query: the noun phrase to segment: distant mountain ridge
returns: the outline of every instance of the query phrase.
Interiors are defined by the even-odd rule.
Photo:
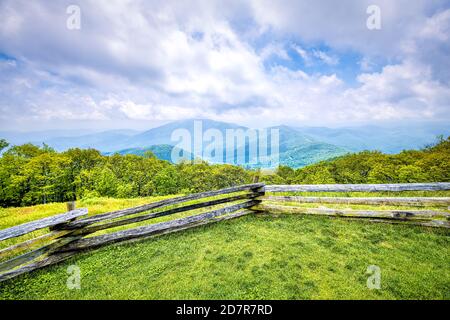
[[[155,145],[145,148],[130,148],[121,150],[114,152],[103,152],[104,155],[110,156],[114,154],[118,154],[123,155],[132,154],[140,156],[145,156],[146,152],[150,151],[152,153],[158,158],[162,160],[166,160],[167,161],[172,162],[171,156],[174,148],[176,152],[181,152],[181,149],[171,145],[165,144],[161,144],[159,145]]]
[[[379,150],[386,153],[396,153],[406,149],[418,149],[433,142],[438,134],[449,135],[450,131],[446,126],[434,126],[396,127],[390,128],[373,126],[342,128],[312,127],[296,127],[281,125],[269,128],[268,129],[279,129],[279,158],[281,164],[293,167],[300,167],[320,161],[336,157],[351,152],[355,152],[363,150]],[[172,133],[177,129],[186,129],[193,137],[194,125],[194,119],[176,121],[142,132],[131,130],[114,130],[84,134],[87,131],[65,130],[26,133],[0,132],[0,138],[4,138],[13,144],[20,144],[30,142],[37,144],[45,143],[59,151],[77,147],[82,148],[96,148],[104,154],[110,155],[115,153],[143,155],[148,150],[153,152],[158,158],[170,161],[172,151],[177,142],[171,140]],[[225,138],[226,129],[249,129],[246,127],[234,124],[200,118],[203,132],[209,129],[215,129],[221,132]],[[244,145],[237,146],[235,150],[242,148],[248,148],[248,142]],[[248,149],[244,150],[248,157]],[[204,141],[203,146],[207,145]]]
[[[0,138],[6,139],[9,143],[17,145],[27,143],[32,143],[38,145],[45,143],[58,151],[63,151],[72,148],[95,148],[101,151],[104,151],[111,146],[112,150],[116,150],[116,147],[122,148],[123,141],[134,135],[140,133],[139,131],[123,129],[124,130],[111,130],[98,132],[91,130],[53,130],[30,132],[22,132],[0,131]]]
[[[271,129],[275,129],[279,130],[279,160],[281,164],[293,167],[300,167],[323,160],[331,158],[348,153],[349,150],[326,143],[324,143],[300,133],[294,129],[286,126],[266,128],[269,133]],[[170,123],[160,127],[151,129],[130,138],[128,144],[128,148],[115,151],[120,154],[133,154],[142,155],[147,151],[152,151],[160,158],[166,160],[171,160],[170,156],[172,151],[170,147],[177,143],[171,140],[171,134],[178,129],[184,129],[188,131],[193,138],[194,134],[194,120],[184,120]],[[209,129],[214,129],[219,131],[225,139],[227,129],[239,129],[246,130],[249,128],[233,124],[203,119],[201,119],[202,134]],[[262,164],[248,164],[250,159],[249,148],[249,143],[258,143],[258,141],[245,141],[247,143],[235,146],[234,151],[237,155],[238,151],[244,152],[246,161],[244,165],[250,167],[258,167]],[[237,163],[235,158],[228,158],[224,151],[220,163]],[[213,163],[218,160],[204,156],[203,159]],[[204,151],[209,142],[203,141],[203,147]],[[193,156],[191,152],[188,159],[192,160]],[[108,152],[104,154],[112,154],[115,152]],[[269,148],[268,153],[272,152]],[[165,146],[163,149],[159,146]]]
[[[365,150],[377,150],[391,154],[398,153],[404,150],[417,149],[421,149],[425,146],[436,141],[437,135],[444,135],[444,137],[450,136],[450,125],[445,123],[434,123],[431,125],[415,124],[399,126],[384,127],[371,125],[373,126],[341,128],[313,127],[308,127],[294,128],[295,130],[312,138],[348,149],[355,152]]]
[[[225,129],[248,129],[245,127],[229,123],[214,121],[206,119],[192,119],[188,120],[184,120],[172,122],[149,130],[131,137],[128,141],[128,146],[137,148],[142,147],[148,147],[152,145],[166,144],[173,145],[177,142],[171,141],[171,136],[174,131],[178,129],[187,129],[193,136],[194,126],[194,121],[201,121],[203,132],[209,129],[217,129],[225,136]]]

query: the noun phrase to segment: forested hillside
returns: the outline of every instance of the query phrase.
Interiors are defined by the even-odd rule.
[[[6,149],[0,159],[0,205],[4,207],[29,205],[42,203],[72,200],[87,197],[105,196],[123,198],[157,195],[198,192],[221,188],[239,184],[250,183],[259,172],[230,165],[211,165],[205,162],[200,164],[183,163],[175,165],[157,158],[149,151],[141,156],[128,154],[105,156],[95,149],[73,149],[58,153],[45,144],[41,147],[30,144],[8,147],[7,141],[0,140],[0,150]],[[356,183],[442,182],[450,182],[450,137],[420,151],[406,151],[393,155],[367,151],[343,156],[333,160],[325,161],[296,170],[285,166],[280,167],[275,174],[261,176],[262,181],[275,184]]]
[[[404,151],[398,154],[386,154],[376,151],[366,151],[350,154],[327,161],[323,161],[306,167],[295,170],[288,167],[280,167],[277,174],[265,177],[266,181],[275,184],[326,184],[341,183],[345,184],[354,183],[403,183],[426,182],[446,182],[450,181],[450,136],[445,140],[441,137],[435,145],[431,145],[421,150],[410,150]]]

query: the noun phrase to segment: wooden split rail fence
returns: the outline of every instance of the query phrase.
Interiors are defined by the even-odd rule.
[[[58,215],[27,223],[0,231],[0,244],[13,238],[27,238],[0,251],[0,281],[6,280],[27,272],[60,262],[82,251],[93,249],[112,243],[133,241],[178,231],[220,221],[236,218],[251,213],[295,213],[334,216],[353,218],[365,218],[371,221],[382,222],[405,222],[427,226],[449,228],[450,215],[447,211],[425,210],[370,210],[323,208],[309,208],[301,205],[311,203],[341,205],[371,205],[428,206],[447,209],[450,204],[450,197],[317,197],[293,195],[277,195],[277,193],[324,192],[364,192],[433,191],[450,190],[450,183],[443,183],[356,185],[271,185],[265,186],[262,182],[167,199],[131,208],[96,215],[88,217],[88,209],[77,209]],[[188,211],[193,214],[174,219],[155,223],[142,225],[144,221]],[[49,229],[48,233],[42,234],[45,229]],[[40,232],[33,239],[35,232]]]
[[[448,211],[450,204],[450,197],[330,197],[322,197],[287,195],[276,195],[281,193],[322,192],[362,192],[366,193],[377,192],[386,192],[393,193],[407,191],[443,191],[450,190],[450,183],[406,183],[402,184],[344,184],[300,185],[270,185],[265,187],[265,192],[270,194],[256,199],[263,202],[251,209],[258,211],[273,214],[291,213],[351,218],[363,218],[371,222],[404,223],[415,225],[450,228],[450,215]],[[341,208],[329,208],[322,206],[330,204],[336,206],[349,205],[353,206],[364,205],[374,205],[416,207],[433,207],[433,210],[417,209],[401,209],[373,210]],[[304,205],[313,203],[321,205],[321,207],[313,208]]]

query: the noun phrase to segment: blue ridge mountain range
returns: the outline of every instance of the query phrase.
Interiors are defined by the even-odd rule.
[[[442,124],[417,124],[405,126],[367,126],[343,128],[280,126],[266,128],[279,130],[279,156],[281,164],[288,165],[295,168],[343,155],[350,152],[356,152],[364,150],[378,150],[385,153],[397,153],[406,149],[419,149],[434,142],[438,135],[448,136],[450,132],[449,126]],[[171,141],[171,134],[178,129],[187,129],[193,137],[194,127],[194,119],[180,121],[175,121],[143,132],[131,130],[111,130],[102,132],[71,130],[53,130],[27,133],[7,131],[0,131],[0,137],[5,139],[12,144],[32,143],[37,144],[45,143],[58,151],[62,151],[72,148],[95,148],[107,156],[115,153],[143,155],[148,150],[153,152],[158,158],[170,161],[173,147],[177,147],[178,141]],[[235,124],[201,119],[203,133],[210,128],[218,130],[225,136],[226,129],[249,129],[246,127]],[[244,145],[237,145],[235,152],[243,147],[248,158],[248,142]],[[229,159],[223,158],[225,162],[233,162]],[[191,157],[192,153],[185,153]]]

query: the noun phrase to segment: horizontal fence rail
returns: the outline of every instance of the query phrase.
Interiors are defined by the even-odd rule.
[[[356,217],[379,218],[385,218],[402,220],[409,219],[407,220],[416,219],[443,218],[448,219],[450,216],[447,212],[441,212],[429,210],[362,210],[340,209],[318,208],[309,208],[290,206],[282,205],[264,204],[256,208],[258,211],[260,207],[263,210],[278,213],[300,213],[318,215],[332,215],[346,217]]]
[[[249,193],[225,198],[193,204],[158,212],[126,219],[104,223],[97,225],[84,224],[84,220],[76,221],[82,223],[75,223],[62,225],[58,228],[63,229],[74,229],[76,225],[86,226],[74,232],[77,234],[87,234],[102,230],[120,226],[143,221],[173,214],[197,209],[239,200],[250,199],[258,197],[261,193]],[[104,220],[111,220],[109,217]]]
[[[163,232],[167,232],[191,225],[209,219],[242,209],[249,208],[257,204],[259,202],[253,200],[219,209],[205,213],[169,221],[131,229],[120,231],[114,233],[102,235],[94,237],[85,238],[71,243],[63,248],[61,251],[82,250],[101,246],[107,244],[138,238],[143,238]]]
[[[370,210],[347,208],[328,208],[324,207],[316,208],[305,207],[304,204],[317,204],[322,205],[326,204],[339,205],[375,205],[425,207],[425,206],[450,208],[450,197],[319,197],[288,195],[265,195],[257,198],[261,203],[252,209],[256,211],[273,214],[279,214],[288,213],[350,218],[362,218],[366,221],[394,223],[405,223],[424,226],[450,228],[450,214],[446,211],[424,210]],[[312,185],[269,185],[265,187],[265,192],[272,193],[309,192],[391,192],[414,191],[450,191],[450,183],[405,183],[403,184],[334,184]]]
[[[408,197],[314,197],[292,196],[265,196],[264,198],[260,198],[268,201],[287,202],[308,203],[331,204],[350,204],[373,205],[396,205],[419,206],[441,206],[446,207],[450,206],[450,197],[443,197],[439,198],[433,197],[414,197],[416,198]]]
[[[329,184],[307,185],[270,185],[265,187],[265,192],[375,192],[390,191],[394,192],[405,191],[435,191],[450,190],[450,183],[404,183],[402,184]]]
[[[137,241],[151,237],[179,231],[221,221],[237,218],[251,213],[266,214],[297,214],[318,215],[376,222],[405,223],[430,227],[440,227],[449,228],[450,213],[446,210],[450,204],[450,197],[317,197],[293,195],[273,195],[273,193],[308,192],[370,192],[437,191],[450,190],[450,183],[375,184],[291,185],[266,185],[262,183],[255,183],[167,199],[131,208],[89,216],[87,209],[78,209],[54,216],[27,223],[0,231],[0,241],[6,241],[32,233],[38,230],[49,229],[48,233],[13,244],[6,248],[0,250],[0,281],[12,278],[21,274],[63,261],[82,251],[94,249],[113,243]],[[372,210],[349,208],[328,208],[322,206],[329,204],[335,206],[357,206],[366,205],[375,206],[436,207],[440,210],[393,209]],[[190,215],[151,224],[152,219],[168,216],[189,211]],[[311,204],[319,204],[319,208],[304,207]],[[96,235],[100,230],[104,234]]]
[[[7,248],[0,250],[0,259],[3,259],[8,256],[10,252],[15,252],[13,253],[18,254],[27,250],[32,247],[37,243],[41,242],[52,241],[68,234],[72,232],[73,231],[54,231],[32,239],[16,244],[13,245]]]
[[[265,186],[261,183],[257,183],[255,184],[243,185],[224,189],[193,194],[185,196],[168,199],[144,205],[136,207],[112,212],[98,215],[77,221],[69,225],[72,228],[76,228],[102,221],[121,217],[147,211],[158,208],[164,207],[194,200],[216,196],[226,194],[243,191],[250,190],[256,190]]]
[[[4,230],[0,230],[0,241],[20,236],[41,229],[49,227],[53,227],[59,225],[77,218],[83,216],[87,215],[87,209],[77,209],[66,213],[45,218],[35,221],[23,224],[10,228]]]
[[[0,281],[6,280],[27,272],[62,261],[81,251],[97,248],[105,245],[119,242],[139,240],[154,236],[187,229],[207,224],[239,217],[251,213],[250,208],[261,202],[255,199],[264,194],[264,183],[255,183],[167,199],[131,208],[85,217],[88,213],[87,209],[77,209],[63,214],[42,219],[0,231],[0,241],[21,236],[40,229],[49,228],[49,233],[11,246],[0,251],[0,259],[10,258],[0,263]],[[89,236],[96,232],[143,222],[160,217],[207,208],[213,208],[222,205],[226,206],[189,216],[167,221],[115,231],[96,236]]]

